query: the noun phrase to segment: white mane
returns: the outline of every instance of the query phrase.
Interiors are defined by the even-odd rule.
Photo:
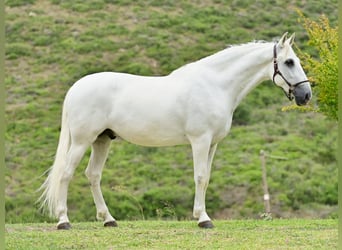
[[[213,54],[182,66],[181,67],[174,70],[171,74],[182,72],[182,71],[190,68],[190,66],[200,64],[211,65],[211,64],[216,67],[222,67],[226,66],[227,63],[231,63],[235,61],[234,60],[238,59],[254,50],[256,50],[256,51],[261,47],[267,46],[271,43],[260,40],[256,40],[251,42],[235,45],[229,45],[224,49]],[[226,59],[229,58],[229,60]]]

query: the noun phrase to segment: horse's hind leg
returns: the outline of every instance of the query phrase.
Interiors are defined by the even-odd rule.
[[[89,180],[91,185],[91,189],[96,207],[97,213],[97,219],[104,221],[104,226],[118,226],[115,220],[110,214],[103,197],[100,185],[102,172],[106,159],[108,155],[109,147],[111,142],[110,137],[106,134],[102,134],[104,135],[100,135],[92,145],[92,150],[90,160],[87,168],[85,172],[86,175]]]
[[[73,143],[70,147],[67,156],[66,168],[65,168],[60,181],[60,188],[57,197],[57,201],[56,214],[59,220],[57,227],[59,229],[68,229],[71,227],[69,221],[67,214],[67,197],[68,187],[71,179],[76,168],[83,156],[88,146],[89,145],[79,144]]]

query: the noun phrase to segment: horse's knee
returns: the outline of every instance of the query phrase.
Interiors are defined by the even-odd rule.
[[[101,175],[98,173],[91,171],[88,167],[85,172],[85,174],[89,181],[91,185],[95,185],[99,184],[101,179]]]
[[[198,175],[196,179],[195,180],[195,181],[198,186],[207,187],[209,182],[209,178],[203,175]]]
[[[66,170],[65,170],[62,175],[61,178],[61,183],[67,183],[67,184],[71,181],[73,174],[73,172]]]
[[[89,166],[85,171],[85,176],[86,176],[88,180],[92,179],[93,174],[92,173],[90,169],[89,170]]]

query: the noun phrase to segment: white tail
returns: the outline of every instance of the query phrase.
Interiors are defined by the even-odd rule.
[[[50,216],[57,216],[55,213],[57,206],[60,188],[60,183],[66,164],[67,153],[68,153],[70,146],[70,133],[68,124],[67,120],[67,116],[65,108],[63,108],[62,119],[62,123],[59,141],[54,162],[52,166],[49,171],[49,175],[39,190],[44,190],[38,201],[41,203],[41,207],[44,211],[46,208],[49,212]]]

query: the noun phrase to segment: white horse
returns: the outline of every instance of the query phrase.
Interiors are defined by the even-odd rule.
[[[137,76],[123,73],[105,72],[88,75],[77,81],[69,90],[64,101],[61,131],[54,163],[45,182],[41,188],[45,190],[40,198],[42,206],[47,205],[50,215],[58,217],[57,229],[67,229],[71,227],[67,214],[67,197],[68,185],[76,168],[88,147],[92,147],[91,157],[85,173],[89,180],[97,212],[97,218],[103,220],[105,226],[117,226],[115,219],[110,213],[104,200],[100,186],[101,175],[112,139],[119,137],[129,142],[145,146],[169,146],[183,144],[190,144],[192,148],[194,169],[195,193],[193,216],[198,219],[198,226],[206,228],[214,227],[206,211],[205,196],[210,176],[211,166],[217,145],[229,132],[234,111],[244,97],[257,85],[265,80],[270,79],[285,92],[290,100],[295,99],[297,105],[305,105],[311,99],[311,87],[297,57],[292,48],[294,33],[288,40],[286,32],[278,43],[254,42],[227,48],[215,54],[184,66],[166,76],[158,77]]]

